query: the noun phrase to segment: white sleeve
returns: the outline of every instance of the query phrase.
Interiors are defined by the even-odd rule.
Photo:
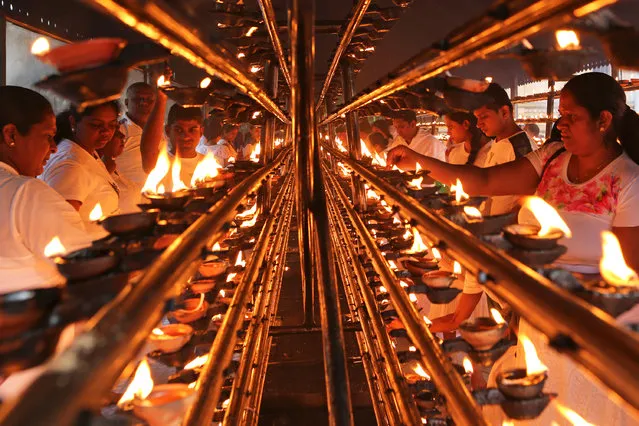
[[[563,143],[559,142],[554,142],[552,143],[543,145],[543,146],[536,150],[534,150],[525,156],[525,157],[531,164],[540,177],[545,164],[556,151],[563,147]]]
[[[614,217],[612,223],[612,227],[635,227],[639,226],[639,204],[639,176],[635,174],[630,178],[630,182],[622,188],[620,192]]]
[[[44,248],[55,236],[59,238],[68,252],[91,245],[91,239],[85,230],[83,222],[78,212],[58,193],[41,181],[35,179],[22,186],[19,196],[15,198],[14,210],[16,226],[25,246],[36,256],[44,258]]]
[[[475,294],[482,293],[483,289],[478,282],[475,276],[471,273],[467,272],[465,275],[463,293],[468,294]]]
[[[46,183],[60,194],[66,200],[75,200],[84,203],[86,199],[93,190],[93,179],[82,166],[74,162],[62,161],[54,166],[46,175]]]

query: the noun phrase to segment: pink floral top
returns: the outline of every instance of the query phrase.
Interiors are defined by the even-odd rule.
[[[561,259],[562,263],[577,265],[575,269],[584,272],[595,272],[601,253],[600,232],[615,227],[630,227],[639,226],[639,166],[624,153],[614,160],[589,181],[579,184],[571,183],[567,176],[567,168],[572,154],[567,151],[554,158],[546,169],[535,193],[556,208],[573,232],[573,239],[561,241],[568,247],[568,253]],[[540,176],[544,166],[556,151],[562,147],[562,143],[552,143],[530,153],[526,157]],[[530,212],[521,210],[519,222],[530,223],[535,221]]]

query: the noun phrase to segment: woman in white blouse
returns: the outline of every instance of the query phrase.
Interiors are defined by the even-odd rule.
[[[0,239],[0,294],[19,290],[60,285],[65,281],[58,273],[54,264],[45,254],[45,247],[56,235],[68,251],[89,245],[90,241],[79,215],[57,192],[35,177],[41,173],[47,160],[56,147],[53,139],[56,132],[55,116],[49,103],[43,96],[31,90],[15,86],[2,86],[0,90]]]
[[[44,172],[40,177],[63,196],[79,213],[86,225],[89,232],[97,236],[103,233],[102,229],[89,218],[91,212],[99,202],[103,215],[111,215],[118,212],[119,198],[119,187],[98,155],[97,150],[102,149],[112,138],[119,125],[117,120],[119,111],[118,102],[109,102],[88,108],[81,113],[74,111],[69,118],[72,132],[59,142],[57,151],[46,164]]]

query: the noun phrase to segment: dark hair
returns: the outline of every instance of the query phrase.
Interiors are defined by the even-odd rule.
[[[81,111],[75,108],[71,108],[57,115],[56,120],[57,130],[54,139],[56,144],[65,139],[73,139],[73,132],[70,120],[70,117],[73,117],[77,123],[85,117],[90,115],[98,109],[105,106],[110,107],[114,110],[118,117],[120,113],[120,105],[118,101],[108,101],[110,102],[103,103],[88,107]]]
[[[133,91],[140,89],[149,89],[153,91],[154,91],[154,87],[149,84],[144,82],[135,82],[128,87],[126,91],[126,97],[127,97],[131,96]]]
[[[555,142],[561,142],[561,132],[558,128],[558,124],[560,121],[560,119],[557,119],[553,124],[549,137],[544,141],[544,144]]]
[[[359,121],[359,128],[360,132],[369,133],[373,132],[372,131],[372,128],[367,118],[361,118],[357,121]]]
[[[395,111],[392,118],[397,119],[403,120],[409,123],[417,120],[416,114],[414,110],[406,109],[400,109],[402,110]]]
[[[201,124],[203,119],[202,116],[201,109],[197,107],[193,107],[187,108],[182,107],[175,103],[170,109],[167,118],[167,125],[170,126],[179,120],[189,121],[190,120],[194,120]]]
[[[469,130],[471,134],[471,141],[470,139],[471,150],[466,164],[471,165],[473,164],[482,146],[482,140],[484,136],[480,129],[477,126],[477,118],[471,113],[463,111],[454,111],[447,114],[446,115],[449,119],[457,123],[462,124],[467,120],[469,123]]]
[[[45,97],[34,91],[23,87],[15,86],[0,86],[0,129],[9,124],[14,124],[20,134],[24,135],[28,133],[33,125],[40,123],[44,119],[47,114],[54,114],[51,105]],[[2,137],[0,132],[0,138]]]
[[[238,127],[236,124],[232,123],[225,123],[222,127],[222,129],[221,134],[223,135],[228,133],[235,129],[239,128]]]
[[[487,89],[483,93],[488,102],[480,106],[485,107],[491,110],[495,111],[499,110],[502,106],[508,106],[512,112],[513,106],[507,93],[499,84],[495,83],[490,83]]]
[[[378,129],[383,133],[386,138],[390,138],[391,136],[390,130],[391,122],[388,120],[384,119],[380,119],[373,122],[372,127]]]
[[[624,91],[616,80],[607,74],[596,72],[590,72],[573,77],[566,84],[562,90],[570,93],[578,104],[588,111],[592,119],[598,119],[602,111],[609,111],[613,117],[611,127],[605,135],[607,143],[615,143],[618,139],[627,154],[635,163],[639,164],[639,117],[636,112],[626,105],[626,97]]]
[[[532,133],[534,137],[538,137],[540,133],[540,129],[538,125],[534,123],[526,123],[524,127],[524,131],[528,130]]]

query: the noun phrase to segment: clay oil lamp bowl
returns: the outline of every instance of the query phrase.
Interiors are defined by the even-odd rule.
[[[407,249],[401,250],[402,256],[412,256],[418,258],[423,258],[429,254],[429,247],[424,243],[422,238],[420,234],[416,228],[412,228],[412,233],[413,237],[411,246]],[[401,237],[406,241],[407,232]]]
[[[585,282],[585,298],[590,302],[615,317],[632,308],[639,302],[639,277],[636,272],[627,265],[618,240],[612,232],[604,231],[602,235],[602,257],[600,263],[600,273],[603,279]]]
[[[154,328],[148,339],[151,347],[151,351],[159,351],[163,353],[173,353],[179,351],[191,338],[193,334],[193,329],[191,326],[184,324],[171,324]]]
[[[153,229],[159,214],[159,209],[150,209],[145,211],[111,216],[99,220],[99,224],[101,224],[104,229],[112,235],[119,236],[130,236],[128,235],[147,232]]]
[[[20,334],[5,338],[0,338],[0,375],[6,377],[14,373],[21,371],[40,365],[48,360],[55,352],[63,327],[51,327],[47,328],[38,328],[32,329]],[[2,334],[7,335],[6,330],[2,330]]]
[[[55,257],[55,262],[59,272],[70,281],[83,280],[101,275],[116,268],[120,261],[120,256],[114,251],[106,249],[92,248],[91,247],[78,250],[65,255]]]
[[[188,286],[191,291],[195,294],[204,294],[209,292],[215,289],[218,285],[218,280],[213,279],[209,278],[203,278],[201,279],[193,279],[189,281]]]
[[[219,258],[216,259],[207,260],[202,263],[199,267],[198,271],[200,275],[204,278],[215,278],[220,276],[224,274],[230,266],[228,260]]]
[[[414,198],[418,199],[422,199],[429,196],[436,194],[440,188],[430,179],[425,183],[425,176],[419,176],[404,183],[408,195]]]
[[[0,294],[0,339],[9,338],[27,332],[43,322],[60,300],[62,295],[62,289],[58,287],[47,288],[20,290],[4,294]]]
[[[525,356],[526,368],[507,370],[500,372],[497,377],[497,386],[499,390],[507,399],[516,400],[526,400],[535,398],[541,395],[546,381],[548,377],[547,372],[547,367],[542,363],[538,357],[533,343],[528,337],[520,333],[519,340],[523,347]]]
[[[509,225],[515,224],[517,219],[517,213],[513,212],[497,215],[492,215],[484,216],[476,207],[468,206],[464,206],[463,211],[455,214],[450,217],[452,221],[467,229],[475,235],[491,235],[500,234],[503,228]]]
[[[502,340],[507,330],[507,325],[500,313],[492,307],[491,312],[492,318],[486,317],[480,317],[470,320],[465,321],[460,325],[459,330],[462,338],[467,342],[477,351],[485,351],[489,350]]]
[[[504,238],[518,248],[526,250],[550,250],[556,248],[560,239],[564,237],[564,233],[559,230],[553,230],[546,234],[540,235],[541,227],[535,225],[525,224],[512,224],[503,228]]]
[[[203,293],[200,298],[191,298],[184,300],[181,304],[182,307],[172,311],[167,315],[171,318],[180,323],[192,323],[202,318],[206,315],[209,305],[205,300]]]
[[[462,290],[458,288],[451,287],[454,282],[458,279],[461,272],[461,266],[455,261],[456,271],[452,273],[448,271],[440,270],[427,272],[422,275],[422,281],[427,287],[427,292],[426,294],[431,303],[438,304],[442,304],[449,303],[457,297]]]
[[[183,209],[187,203],[192,197],[192,193],[188,190],[180,190],[175,192],[155,193],[146,191],[142,193],[144,198],[149,201],[151,208],[155,208],[164,211],[178,211]]]

